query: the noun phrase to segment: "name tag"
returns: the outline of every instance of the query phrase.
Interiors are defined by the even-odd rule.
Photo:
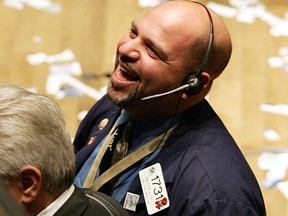
[[[148,214],[151,215],[163,210],[164,209],[168,208],[170,204],[165,184],[161,167],[162,166],[158,163],[155,164],[140,171],[139,174],[141,184],[143,192],[147,210]]]

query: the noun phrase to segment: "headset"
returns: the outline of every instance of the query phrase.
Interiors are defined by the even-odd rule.
[[[206,10],[209,17],[210,25],[210,31],[209,40],[206,52],[200,66],[196,72],[192,72],[187,75],[184,80],[182,86],[179,87],[170,91],[158,94],[145,97],[140,100],[147,100],[156,98],[168,95],[179,92],[182,92],[191,95],[195,95],[199,93],[202,89],[203,88],[203,84],[201,76],[204,68],[207,64],[209,55],[213,46],[214,36],[214,27],[213,20],[211,14],[208,9],[205,5],[199,2],[193,1],[189,1],[195,3],[196,3],[202,6]]]

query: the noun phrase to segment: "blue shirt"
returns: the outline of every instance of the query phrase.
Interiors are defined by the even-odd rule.
[[[180,114],[176,116],[163,121],[149,122],[145,123],[141,122],[133,122],[132,131],[132,141],[129,145],[128,154],[133,152],[145,144],[171,128],[179,118]],[[142,159],[141,163],[137,163],[133,165],[122,173],[120,176],[113,192],[112,197],[120,202],[125,195],[131,183],[137,176],[140,170],[146,167],[146,165],[156,157],[160,151],[160,147],[151,154]],[[86,177],[100,149],[101,148],[106,137],[102,141],[94,150],[81,169],[78,173],[76,177],[74,182],[78,187],[82,187]],[[126,122],[131,118],[129,112],[123,111],[120,116],[115,128],[119,125]],[[99,175],[99,169],[96,175],[96,179]]]

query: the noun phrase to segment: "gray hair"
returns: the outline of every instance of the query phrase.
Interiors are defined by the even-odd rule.
[[[62,191],[69,187],[74,182],[75,168],[75,156],[73,150],[73,146],[65,122],[63,114],[57,104],[50,98],[33,93],[25,89],[16,86],[6,85],[0,85],[0,175],[4,177],[15,177],[19,172],[23,166],[30,165],[39,168],[42,174],[43,180],[43,188],[51,193]]]

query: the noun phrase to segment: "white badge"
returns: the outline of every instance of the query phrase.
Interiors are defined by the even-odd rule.
[[[140,179],[143,192],[147,210],[148,214],[151,215],[169,207],[170,204],[164,180],[162,171],[161,166],[159,163],[157,163],[140,171],[139,174]]]
[[[132,211],[136,211],[136,206],[139,200],[139,198],[140,196],[136,194],[128,192],[127,192],[124,203],[123,207],[128,210]]]

